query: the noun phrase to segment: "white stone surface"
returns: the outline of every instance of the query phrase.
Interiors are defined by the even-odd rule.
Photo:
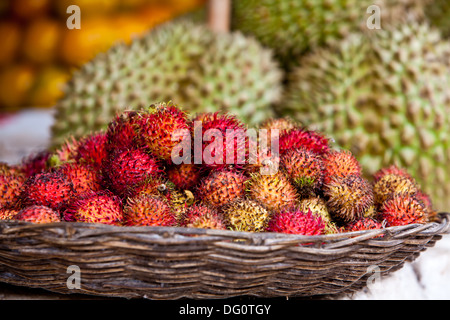
[[[450,299],[450,235],[445,235],[443,239],[437,242],[435,246],[421,253],[418,259],[411,263],[406,263],[403,268],[386,277],[381,278],[378,286],[376,285],[370,289],[365,289],[351,296],[337,297],[339,299],[352,299],[356,300],[379,299]],[[53,121],[53,110],[43,110],[29,109],[7,119],[0,119],[0,161],[7,162],[12,164],[17,163],[25,156],[33,152],[45,149],[48,145],[50,134],[50,127]],[[21,290],[19,295],[14,292],[10,294],[2,292],[2,287],[0,284],[0,300],[11,298],[17,299],[21,298],[28,299],[39,297],[42,293],[29,292]],[[58,300],[61,296],[49,293],[43,296],[44,298],[53,297]]]

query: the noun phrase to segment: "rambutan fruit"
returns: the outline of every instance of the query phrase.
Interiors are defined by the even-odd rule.
[[[286,152],[291,149],[301,148],[302,147],[312,151],[320,155],[325,154],[329,149],[329,143],[328,139],[319,133],[314,131],[306,130],[302,128],[296,128],[291,130],[280,136],[279,141],[279,150],[280,156]]]
[[[226,225],[221,216],[216,210],[208,206],[200,204],[194,204],[185,211],[181,220],[180,225],[188,227],[200,228],[209,229],[226,229]]]
[[[61,172],[42,172],[44,173],[39,173],[27,179],[24,184],[20,197],[20,201],[24,206],[39,205],[47,206],[54,210],[58,211],[64,207],[74,194],[73,184],[67,176]]]
[[[25,221],[35,223],[48,223],[59,222],[61,221],[60,217],[58,213],[52,209],[46,206],[40,205],[33,205],[25,208],[21,210],[15,215],[13,219],[16,220]]]
[[[90,166],[86,164],[74,163],[65,163],[55,170],[61,172],[72,182],[74,191],[77,194],[81,194],[90,191],[100,191],[102,187],[102,177],[99,171]]]
[[[244,166],[248,158],[249,140],[246,131],[246,125],[234,116],[229,114],[221,114],[217,112],[212,114],[203,114],[200,121],[195,119],[193,125],[193,132],[194,140],[198,140],[198,134],[202,137],[201,153],[203,156],[203,163],[208,168],[220,169],[232,165],[240,167]],[[194,144],[194,154],[198,153],[197,146],[198,145]],[[201,121],[201,128],[199,124]]]
[[[218,215],[218,212],[214,207],[199,203],[198,204],[194,204],[191,206],[181,215],[180,220],[180,225],[183,226],[187,225],[189,222],[203,215]]]
[[[0,208],[12,206],[18,200],[23,186],[25,181],[25,176],[20,173],[15,171],[13,172],[4,170],[4,173],[0,173]]]
[[[401,168],[396,165],[392,165],[387,167],[379,169],[378,171],[374,173],[373,178],[374,182],[378,182],[380,179],[386,175],[391,174],[404,177],[413,181],[415,181],[414,180],[410,174],[409,174],[405,168]]]
[[[303,197],[312,195],[321,189],[323,181],[323,166],[321,157],[315,153],[304,148],[295,149],[289,150],[281,156],[281,165],[292,182],[296,186]]]
[[[60,147],[53,151],[47,162],[48,167],[53,168],[69,162],[75,162],[76,160],[78,146],[80,142],[72,137],[68,137],[65,141]]]
[[[168,193],[166,195],[171,207],[175,213],[178,220],[182,217],[187,209],[194,204],[196,200],[194,194],[189,190],[179,190],[175,188],[170,188]]]
[[[397,194],[406,194],[411,196],[416,194],[419,190],[419,187],[413,179],[406,177],[402,175],[392,174],[387,174],[382,176],[378,181],[374,183],[373,188],[375,204],[380,208],[386,200],[388,198],[392,195]]]
[[[143,146],[147,148],[156,157],[168,161],[172,160],[172,152],[175,147],[182,142],[184,138],[191,134],[191,130],[187,115],[186,113],[172,103],[160,103],[155,105],[151,105],[147,110],[141,110],[134,123],[136,133],[140,140]]]
[[[424,223],[428,222],[428,213],[424,204],[415,197],[405,193],[398,194],[394,194],[387,199],[381,206],[379,217],[380,221],[386,221],[386,226],[397,226],[415,223]]]
[[[88,135],[78,140],[79,141],[78,146],[75,157],[76,161],[82,163],[86,163],[92,166],[97,169],[101,169],[104,160],[106,159],[107,155],[106,144],[107,146],[107,136],[105,132],[99,131]]]
[[[246,185],[246,192],[248,196],[266,206],[269,211],[279,211],[294,206],[299,199],[299,195],[295,187],[291,183],[284,173],[278,171],[277,173],[270,175],[263,175],[259,173],[252,174]]]
[[[362,218],[358,219],[349,223],[342,227],[340,231],[343,232],[348,232],[359,231],[377,229],[382,229],[383,227],[382,223],[381,223],[373,218],[365,217],[367,218]]]
[[[333,179],[324,186],[324,193],[327,203],[328,209],[332,217],[336,220],[346,222],[350,222],[363,217],[373,214],[373,210],[369,210],[374,203],[372,187],[367,180],[358,175],[350,175],[344,178],[333,177]]]
[[[30,177],[38,173],[42,173],[48,169],[47,163],[52,154],[49,150],[44,150],[39,152],[31,154],[23,158],[20,165],[20,170],[24,173],[25,177]]]
[[[163,179],[160,175],[149,175],[143,180],[135,184],[129,186],[123,193],[124,198],[130,197],[134,197],[140,194],[159,195],[163,196],[167,194],[171,188],[169,183]]]
[[[323,156],[323,173],[324,183],[328,183],[335,177],[340,178],[344,178],[350,175],[362,175],[362,169],[360,164],[353,154],[347,150],[331,150]]]
[[[210,174],[201,180],[196,190],[196,193],[199,199],[206,204],[219,207],[240,198],[244,196],[245,192],[245,182],[247,179],[242,172],[231,168],[225,168],[223,169],[210,171]]]
[[[99,223],[111,225],[122,225],[123,221],[123,212],[121,199],[107,190],[103,190],[98,192],[88,192],[73,198],[67,208],[63,213],[63,217],[65,221],[72,221],[90,223]]]
[[[307,236],[320,235],[325,234],[326,223],[322,220],[320,216],[315,215],[311,213],[311,211],[304,212],[296,209],[290,210],[283,210],[276,213],[274,215],[268,222],[267,231],[274,232],[292,234],[309,235]]]
[[[149,177],[157,175],[160,173],[159,163],[153,156],[145,152],[141,149],[127,149],[123,150],[117,149],[116,151],[109,155],[108,159],[105,163],[103,170],[108,186],[118,195],[123,196],[129,188],[142,182]]]
[[[337,233],[338,229],[335,223],[332,219],[327,207],[326,202],[322,198],[316,197],[310,197],[304,199],[300,201],[296,207],[296,209],[303,212],[307,212],[311,211],[312,214],[318,216],[322,219],[325,224],[325,234],[330,234]]]
[[[136,197],[128,199],[127,203],[124,208],[124,224],[128,226],[172,226],[176,225],[177,221],[175,214],[168,203],[163,198],[151,195],[141,194]]]
[[[191,189],[199,183],[202,174],[199,166],[195,164],[186,164],[182,163],[182,164],[170,166],[166,171],[166,174],[169,180],[178,188],[183,190],[187,189]]]
[[[263,151],[255,154],[254,158],[255,160],[248,163],[244,166],[244,171],[250,175],[254,173],[260,173],[264,175],[270,174],[275,174],[280,168],[280,157],[277,153],[273,153],[269,150],[267,151]]]
[[[13,220],[13,218],[17,215],[20,210],[4,207],[0,207],[0,220]]]
[[[118,149],[122,149],[133,148],[138,146],[138,138],[136,132],[135,123],[138,116],[138,112],[129,110],[128,111],[124,111],[116,115],[110,122],[106,130],[106,152],[111,153]]]
[[[186,227],[197,228],[208,229],[212,229],[227,230],[226,226],[220,217],[221,216],[213,215],[202,215],[191,220],[186,226]]]
[[[289,117],[284,117],[280,118],[270,118],[266,120],[259,125],[259,129],[264,129],[268,130],[275,129],[279,130],[279,134],[282,135],[297,127],[300,127],[301,124],[296,122]]]
[[[231,203],[230,203],[223,208],[222,212],[224,220],[229,228],[236,231],[257,232],[262,232],[266,230],[268,221],[271,215],[269,211],[262,205],[255,201],[246,199],[240,199]]]

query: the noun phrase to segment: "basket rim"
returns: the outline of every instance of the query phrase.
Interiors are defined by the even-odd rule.
[[[67,235],[74,236],[78,231],[83,230],[79,237],[94,237],[98,234],[108,234],[127,233],[145,235],[151,236],[156,235],[166,239],[181,237],[190,237],[195,236],[203,239],[207,238],[211,240],[227,238],[256,245],[271,245],[291,243],[309,243],[318,244],[322,247],[336,247],[336,242],[347,245],[370,239],[373,240],[385,241],[389,239],[400,239],[408,236],[412,234],[420,234],[426,236],[430,236],[449,233],[450,225],[450,213],[444,212],[440,212],[437,216],[439,221],[422,224],[417,223],[400,226],[384,227],[380,229],[376,229],[356,231],[332,234],[310,236],[304,235],[269,232],[252,232],[184,227],[170,226],[172,227],[154,226],[116,226],[97,223],[73,222],[59,222],[38,224],[24,221],[8,220],[0,221],[0,235],[6,235],[21,231],[35,231],[41,229],[64,229]],[[384,237],[376,237],[380,235],[384,235]]]

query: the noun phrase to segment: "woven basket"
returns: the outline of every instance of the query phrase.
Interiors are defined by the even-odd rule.
[[[164,299],[192,298],[199,299],[224,298],[243,295],[251,295],[261,297],[289,297],[324,295],[355,292],[366,286],[368,277],[373,274],[370,267],[377,266],[382,276],[401,268],[405,261],[412,261],[425,249],[434,245],[449,228],[450,214],[440,213],[438,222],[392,227],[381,229],[320,236],[305,236],[270,233],[254,233],[172,227],[119,227],[97,224],[73,223],[34,224],[16,221],[5,221],[0,223],[0,281],[16,285],[44,289],[64,294],[77,293],[113,297]],[[72,273],[67,268],[74,265],[80,269],[81,288],[69,289],[67,283]]]

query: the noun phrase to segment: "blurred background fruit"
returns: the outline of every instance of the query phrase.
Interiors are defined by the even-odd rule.
[[[51,108],[61,96],[64,85],[72,73],[99,53],[105,51],[118,42],[130,43],[132,39],[139,37],[160,23],[205,6],[206,0],[43,0],[0,0],[0,114],[31,107]],[[68,29],[66,23],[72,13],[67,13],[67,8],[70,4],[80,6],[81,18],[81,29]]]

